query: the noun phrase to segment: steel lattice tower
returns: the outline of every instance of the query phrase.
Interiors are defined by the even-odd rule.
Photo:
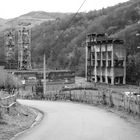
[[[10,31],[5,32],[4,36],[4,40],[5,52],[5,57],[6,55],[5,59],[5,63],[6,63],[5,67],[9,69],[15,68],[16,67],[15,54],[15,31],[12,30]]]
[[[18,69],[21,70],[26,70],[31,69],[31,28],[28,26],[20,26],[18,32]]]

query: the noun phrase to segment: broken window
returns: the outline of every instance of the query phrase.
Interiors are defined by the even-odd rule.
[[[114,60],[114,67],[123,67],[123,64],[124,60]]]

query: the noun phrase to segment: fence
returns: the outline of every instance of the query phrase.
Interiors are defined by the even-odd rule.
[[[12,108],[12,105],[13,107],[16,103],[16,101],[18,93],[13,94],[15,95],[11,95],[9,96],[4,98],[0,98],[0,112],[1,114],[5,113],[9,113],[11,108]]]
[[[50,91],[46,92],[45,97],[45,99],[50,100],[69,100],[75,102],[79,102],[91,104],[98,105],[100,104],[105,105],[119,109],[134,113],[140,115],[140,96],[130,96],[126,95],[122,92],[117,92],[110,89],[104,88],[98,88],[98,89],[93,86],[81,87],[83,86],[75,87],[77,86],[72,86],[70,87],[66,87],[61,90],[54,91]]]

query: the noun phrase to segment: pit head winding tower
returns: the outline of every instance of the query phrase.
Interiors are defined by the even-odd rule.
[[[23,25],[19,26],[18,33],[18,69],[21,70],[30,70],[31,68],[31,29],[29,25],[27,26],[21,26]]]

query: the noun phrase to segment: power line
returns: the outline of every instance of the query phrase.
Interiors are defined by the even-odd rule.
[[[76,17],[80,10],[83,6],[85,4],[86,0],[84,0],[80,6],[77,11],[71,19],[69,23],[67,24],[66,29],[71,25],[75,17]],[[65,31],[64,29],[58,37],[56,41],[55,40],[55,44],[63,34]]]

